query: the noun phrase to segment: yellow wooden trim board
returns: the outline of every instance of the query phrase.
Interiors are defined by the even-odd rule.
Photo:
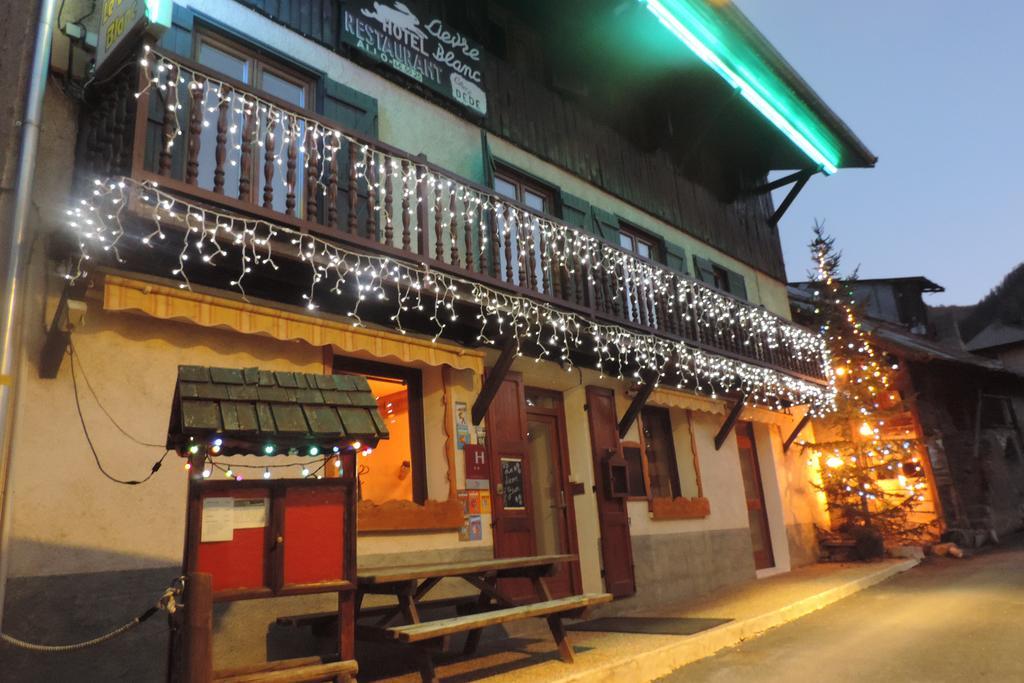
[[[367,352],[378,358],[390,358],[407,363],[418,362],[433,366],[449,366],[459,369],[468,369],[482,375],[484,359],[483,352],[384,331],[365,328],[356,328],[345,322],[288,311],[109,274],[104,277],[103,296],[103,310],[139,312],[159,319],[188,321],[201,326],[226,328],[245,334],[257,334],[285,341],[302,340],[314,346],[332,346],[343,352]]]

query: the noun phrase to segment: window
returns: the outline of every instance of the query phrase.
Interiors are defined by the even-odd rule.
[[[716,264],[712,266],[713,280],[714,286],[724,291],[731,293],[728,271]]]
[[[215,34],[204,32],[198,33],[194,45],[194,59],[202,65],[285,103],[295,110],[306,109],[312,98],[313,80],[276,62],[262,53],[227,40]],[[237,165],[236,145],[240,145],[243,126],[242,115],[229,106],[228,161],[224,168],[223,192],[229,196],[239,196],[240,169]],[[212,120],[208,114],[210,125],[203,128],[200,135],[198,186],[214,190],[218,131],[216,114]],[[270,185],[273,194],[272,209],[285,213],[289,191],[284,162],[288,155],[280,154]],[[248,196],[240,198],[261,204],[265,188],[262,147],[256,147],[252,156],[252,168],[248,170],[251,181]],[[296,135],[300,148],[296,157],[295,200],[294,215],[302,216],[304,209],[304,155],[301,149],[305,136],[304,126],[300,124]],[[203,107],[216,111],[220,103],[219,97],[211,87],[205,91]],[[261,114],[257,135],[261,142],[267,137],[269,120]],[[275,139],[278,145],[283,144],[282,123],[277,123]]]
[[[674,498],[681,496],[678,468],[673,440],[669,411],[665,408],[646,406],[641,410],[641,419],[645,458],[646,456],[651,497]]]
[[[626,224],[620,223],[619,238],[619,243],[622,248],[640,257],[648,260],[657,261],[661,261],[660,246],[659,241],[655,238],[633,227]]]
[[[639,442],[622,442],[623,454],[628,466],[628,486],[629,496],[635,498],[677,498],[682,495],[669,410],[661,407],[645,406],[641,411],[638,425],[640,430],[641,438]]]
[[[511,221],[507,226],[517,238],[512,239],[508,249],[499,249],[497,274],[503,278],[507,275],[506,266],[511,260],[512,279],[510,283],[524,286],[528,284],[529,271],[533,271],[538,291],[546,291],[547,285],[546,279],[543,275],[542,245],[539,226],[534,223],[527,225],[517,225]],[[552,213],[555,193],[553,189],[507,167],[499,166],[495,171],[493,179],[494,188],[497,193],[518,202],[539,213]],[[526,243],[527,234],[532,236],[533,252],[532,258],[525,259],[527,271],[520,274],[519,241]]]
[[[390,500],[407,500],[422,504],[426,500],[424,439],[421,372],[416,369],[351,358],[335,357],[334,372],[340,374],[358,374],[366,377],[378,403],[378,408],[390,433],[390,439],[380,441],[378,445],[369,455],[357,457],[357,475],[359,482],[360,499],[381,503]]]
[[[554,204],[554,190],[520,173],[506,167],[499,166],[494,173],[494,190],[500,194],[523,204],[529,208],[539,212],[550,213]]]

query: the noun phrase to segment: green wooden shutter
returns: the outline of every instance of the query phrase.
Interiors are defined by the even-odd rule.
[[[560,194],[560,215],[567,225],[582,229],[588,232],[593,232],[593,221],[591,217],[591,207],[589,203],[582,199],[574,196],[562,191]]]
[[[663,251],[665,258],[665,264],[671,269],[684,274],[689,272],[686,259],[686,253],[683,247],[666,240],[663,243]]]
[[[323,115],[343,126],[373,138],[377,138],[378,132],[378,108],[376,99],[335,81],[326,78],[324,82]]]
[[[713,263],[708,259],[694,255],[693,259],[694,265],[694,274],[699,280],[707,284],[714,286],[715,282]]]
[[[619,244],[619,219],[615,214],[605,211],[593,205],[592,210],[592,221],[594,234],[618,246]]]
[[[172,9],[172,19],[170,28],[163,34],[157,45],[159,49],[177,54],[191,59],[193,55],[193,44],[194,14],[191,9],[175,4]]]
[[[489,188],[494,188],[494,182],[495,162],[489,146],[488,137],[486,131],[481,130],[481,143],[483,171],[483,184]]]
[[[729,293],[743,300],[747,300],[747,293],[745,285],[745,280],[743,276],[731,270],[725,269],[727,274],[728,288]]]

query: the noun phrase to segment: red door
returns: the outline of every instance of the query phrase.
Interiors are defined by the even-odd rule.
[[[495,557],[513,557],[536,555],[530,470],[527,420],[522,376],[510,371],[499,388],[488,409],[486,417],[486,447],[490,473],[492,504],[492,526]],[[502,580],[501,590],[513,600],[525,602],[535,600],[535,595],[531,584],[526,580]]]
[[[774,562],[771,540],[764,495],[752,425],[750,422],[738,422],[735,428],[742,475],[747,503],[749,524],[756,570],[774,567]]]
[[[635,594],[635,584],[628,513],[625,497],[611,497],[606,462],[609,457],[622,457],[617,425],[618,421],[613,391],[601,387],[586,386],[586,398],[596,484],[602,560],[604,569],[605,590],[616,597],[625,597]]]

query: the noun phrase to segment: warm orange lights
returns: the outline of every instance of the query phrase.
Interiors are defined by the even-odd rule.
[[[874,430],[867,422],[863,422],[859,428],[859,432],[862,436],[869,437],[874,435]]]

